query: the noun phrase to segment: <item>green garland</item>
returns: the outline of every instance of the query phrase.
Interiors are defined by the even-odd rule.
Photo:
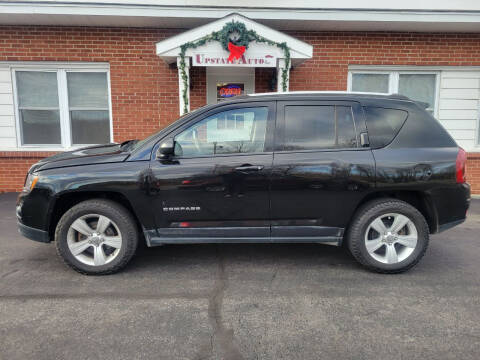
[[[282,70],[282,90],[287,91],[288,76],[290,64],[290,50],[285,42],[280,43],[267,39],[262,36],[257,34],[254,30],[247,30],[245,25],[243,23],[232,20],[233,21],[228,23],[219,31],[217,31],[203,37],[196,41],[184,43],[180,48],[180,64],[181,76],[184,86],[182,95],[184,102],[184,113],[188,113],[188,76],[186,71],[185,56],[187,50],[196,48],[212,41],[216,41],[221,43],[223,49],[228,50],[228,44],[230,41],[239,46],[245,46],[247,49],[250,42],[254,41],[258,43],[264,43],[272,46],[276,46],[283,50],[285,59],[285,66]],[[237,33],[238,37],[232,40],[230,38],[230,34]]]

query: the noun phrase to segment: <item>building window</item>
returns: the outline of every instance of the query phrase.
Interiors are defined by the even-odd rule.
[[[434,72],[404,71],[390,71],[360,70],[355,70],[349,72],[349,78],[348,91],[366,92],[387,93],[396,93],[407,96],[413,100],[423,102],[428,104],[427,110],[434,115],[436,114],[437,100],[437,90],[438,74]]]
[[[49,69],[45,70],[29,69],[13,69],[14,75],[18,132],[18,141],[21,146],[30,147],[38,147],[67,148],[83,145],[107,143],[111,141],[111,118],[109,100],[108,71],[104,70]]]
[[[352,87],[351,91],[362,92],[370,92],[389,93],[389,74],[377,74],[373,73],[369,74],[361,73],[353,73],[352,76]]]
[[[217,121],[217,129],[243,129],[244,127],[244,114],[242,113],[238,114],[232,113],[228,113],[222,118],[218,118]]]
[[[16,72],[18,111],[22,140],[22,144],[28,145],[33,144],[50,144],[61,145],[61,133],[58,91],[57,72],[42,72],[18,71]]]

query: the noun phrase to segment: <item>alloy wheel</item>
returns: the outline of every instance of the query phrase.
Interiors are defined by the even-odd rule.
[[[376,218],[368,225],[365,235],[365,244],[368,254],[376,260],[385,264],[394,264],[403,261],[413,253],[417,245],[418,238],[418,234],[416,226],[407,216],[397,213],[389,213]]]
[[[67,235],[67,241],[68,247],[72,255],[79,261],[85,264],[93,266],[102,266],[114,260],[118,255],[122,246],[122,237],[118,226],[109,218],[103,215],[95,214],[88,214],[77,218],[70,226]]]

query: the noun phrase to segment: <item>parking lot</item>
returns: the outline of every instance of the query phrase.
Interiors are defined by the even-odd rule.
[[[124,271],[115,275],[96,277],[83,276],[66,267],[57,256],[53,245],[38,243],[22,238],[17,232],[14,210],[15,194],[2,194],[0,198],[0,359],[231,359],[480,359],[480,200],[473,201],[467,222],[456,228],[432,237],[429,250],[421,263],[411,271],[400,275],[380,275],[365,271],[341,248],[310,244],[186,245],[139,249],[138,254]]]

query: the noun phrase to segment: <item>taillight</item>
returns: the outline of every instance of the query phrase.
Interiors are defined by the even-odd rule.
[[[459,183],[465,183],[466,181],[466,164],[467,156],[465,150],[459,147],[459,151],[457,155],[456,162],[456,182]]]

